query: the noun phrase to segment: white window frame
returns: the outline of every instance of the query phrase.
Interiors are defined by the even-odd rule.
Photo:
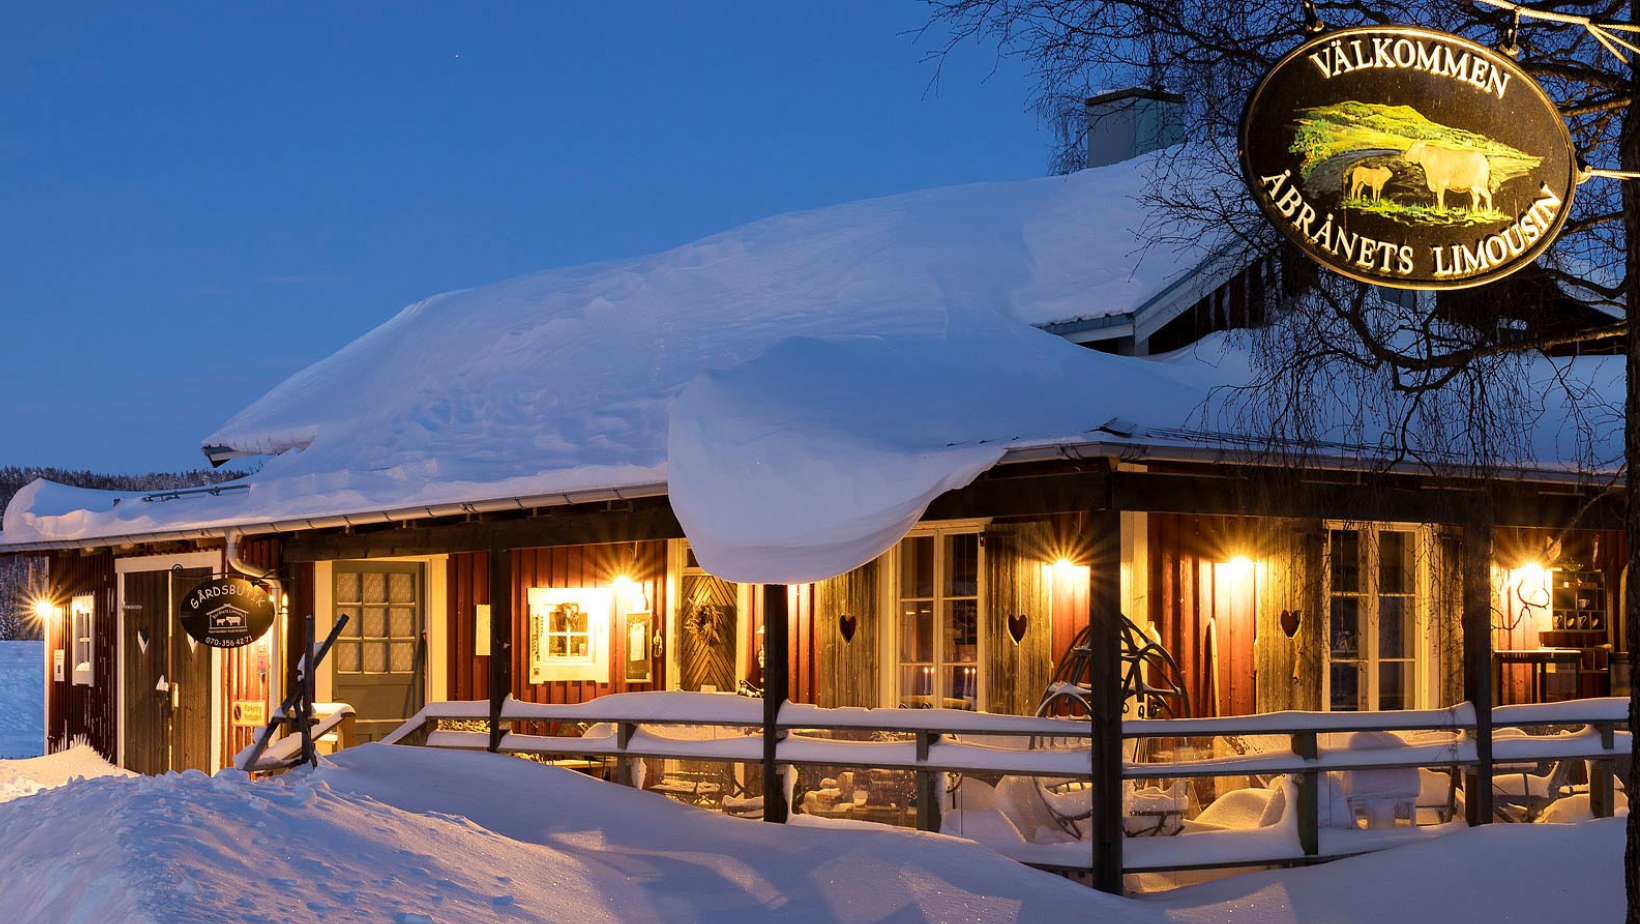
[[[1335,530],[1353,530],[1359,533],[1365,549],[1361,590],[1353,594],[1361,600],[1360,619],[1363,642],[1358,651],[1359,657],[1350,662],[1366,665],[1361,671],[1368,707],[1358,711],[1381,711],[1379,632],[1379,534],[1383,532],[1407,532],[1413,535],[1413,607],[1415,630],[1410,674],[1408,680],[1411,701],[1404,706],[1408,709],[1425,708],[1430,699],[1433,666],[1431,631],[1436,546],[1433,531],[1428,525],[1401,523],[1329,521],[1326,525],[1327,543],[1323,557],[1323,634],[1322,638],[1321,703],[1323,711],[1332,711],[1331,682],[1333,665],[1331,623],[1333,597],[1331,532]]]
[[[72,666],[72,683],[78,685],[90,685],[94,683],[95,631],[95,608],[93,595],[81,595],[71,598],[66,627],[69,631],[70,655]]]
[[[615,612],[613,587],[550,588],[530,587],[526,594],[529,624],[528,680],[531,684],[558,681],[590,681],[607,684],[611,682],[609,662],[609,631]],[[587,652],[583,655],[552,655],[548,642],[552,636],[561,634],[547,632],[550,609],[561,604],[577,604],[587,616]]]
[[[880,690],[881,702],[891,707],[901,704],[900,677],[902,664],[899,651],[901,610],[901,549],[904,540],[933,536],[935,551],[935,610],[939,613],[942,599],[939,576],[944,565],[944,546],[940,539],[954,535],[972,534],[978,536],[978,553],[976,589],[977,637],[975,711],[987,711],[989,679],[985,670],[991,641],[987,632],[987,549],[984,530],[991,522],[987,519],[942,522],[913,528],[880,559],[887,565],[885,579],[879,582],[880,612],[889,614],[881,642],[882,663],[888,667],[882,673]],[[942,651],[944,634],[936,619],[934,671],[937,677],[946,662]]]

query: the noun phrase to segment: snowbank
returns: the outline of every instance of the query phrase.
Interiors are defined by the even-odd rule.
[[[42,753],[44,746],[44,650],[42,640],[0,641],[0,759],[33,757]]]
[[[962,839],[872,826],[776,826],[721,816],[566,771],[497,755],[366,745],[338,754],[318,770],[248,784],[239,774],[83,779],[0,807],[0,903],[9,919],[39,924],[98,920],[153,924],[214,921],[625,922],[789,921],[822,924],[885,921],[1059,922],[1090,919],[1116,924],[1171,921],[1311,922],[1616,919],[1621,903],[1621,824],[1491,826],[1414,846],[1312,868],[1250,874],[1142,900],[1111,897],[1025,867]]]

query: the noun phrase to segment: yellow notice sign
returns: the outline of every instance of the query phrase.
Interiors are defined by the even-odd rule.
[[[232,708],[232,725],[237,726],[261,726],[267,723],[267,708],[265,703],[260,701],[234,701]]]

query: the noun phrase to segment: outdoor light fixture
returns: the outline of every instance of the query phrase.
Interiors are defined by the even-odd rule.
[[[49,599],[39,598],[34,601],[32,605],[32,611],[35,618],[42,622],[46,621],[52,618],[59,612],[59,608],[54,605]]]
[[[1253,573],[1253,563],[1247,556],[1234,556],[1226,564],[1228,576],[1233,580],[1237,581],[1244,580]]]

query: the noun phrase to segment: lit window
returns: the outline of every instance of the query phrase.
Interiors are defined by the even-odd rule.
[[[1329,530],[1327,579],[1328,629],[1327,707],[1335,712],[1408,709],[1420,706],[1418,669],[1421,659],[1420,618],[1427,595],[1420,551],[1428,547],[1420,531],[1365,525]]]
[[[898,705],[904,707],[978,709],[980,701],[980,604],[981,542],[977,532],[940,533],[907,537],[898,549],[897,602]]]
[[[94,614],[93,596],[83,595],[72,598],[70,609],[70,625],[72,645],[73,684],[92,685],[94,678],[93,656]]]
[[[609,588],[529,588],[527,596],[529,611],[529,650],[530,682],[579,681],[609,682],[608,651],[608,631],[613,609],[613,591]]]

